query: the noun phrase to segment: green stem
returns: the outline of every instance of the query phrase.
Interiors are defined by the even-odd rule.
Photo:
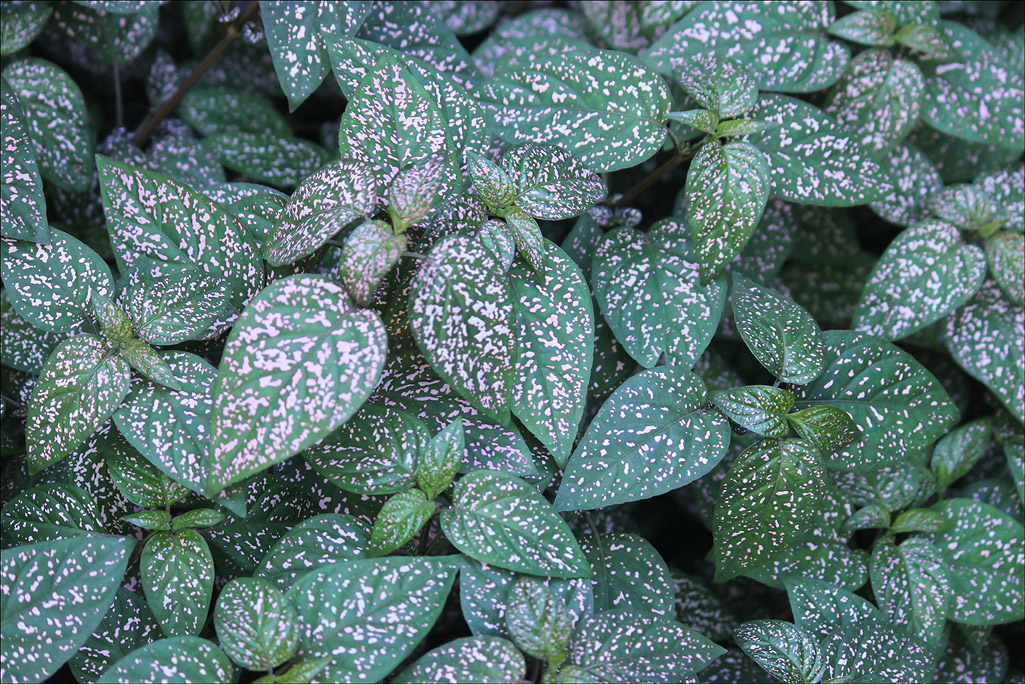
[[[229,25],[225,34],[168,99],[143,124],[136,133],[132,142],[138,147],[144,147],[159,123],[172,114],[185,96],[200,79],[212,66],[231,43],[236,38],[240,35],[242,26],[254,16],[259,9],[259,0],[251,0],[237,19]]]
[[[690,157],[690,150],[683,152],[677,147],[673,157],[654,170],[647,176],[631,188],[612,204],[613,208],[628,206],[640,195],[653,185],[657,181],[681,163]]]
[[[417,552],[417,556],[425,556],[428,549],[428,541],[430,537],[430,531],[434,520],[437,514],[435,511],[424,525],[422,530]]]
[[[0,394],[0,399],[1,399],[13,405],[17,408],[24,408],[24,405],[12,398],[4,394]]]

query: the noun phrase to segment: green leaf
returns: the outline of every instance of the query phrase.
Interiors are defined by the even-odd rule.
[[[678,66],[674,63],[673,75],[679,83],[701,106],[715,114],[721,119],[732,119],[745,115],[754,105],[758,96],[758,88],[753,78],[744,66],[738,61],[713,54],[700,54]]]
[[[423,491],[414,488],[395,494],[385,502],[375,521],[371,536],[369,553],[371,557],[384,556],[401,547],[413,538],[434,513],[436,508],[433,501],[429,501]]]
[[[414,76],[395,58],[388,55],[380,57],[361,82],[342,117],[339,130],[339,155],[365,163],[369,166],[379,186],[387,187],[399,171],[408,165],[434,158],[448,148],[450,142],[443,113],[435,101]],[[445,159],[446,167],[454,167],[458,159],[452,152]]]
[[[918,640],[911,637],[902,629],[884,620],[863,620],[842,627],[827,635],[819,644],[826,664],[822,680],[829,682],[853,681],[860,682],[921,682],[930,681],[934,666],[934,654],[926,650]]]
[[[42,181],[36,161],[36,151],[29,135],[21,105],[12,87],[4,78],[0,78],[0,120],[2,127],[0,134],[0,146],[3,152],[4,164],[0,174],[2,181],[2,194],[0,198],[0,236],[44,243],[49,243],[50,239]],[[8,52],[9,33],[8,14],[3,16],[3,54]],[[44,17],[49,14],[49,6],[45,5]],[[30,8],[28,12],[39,13],[39,9]]]
[[[49,61],[37,58],[16,60],[3,70],[2,76],[11,88],[22,108],[24,124],[32,141],[39,170],[45,179],[66,190],[85,191],[90,187],[93,177],[93,136],[83,95],[79,88],[67,73]]]
[[[542,581],[531,578],[522,578],[514,582],[507,595],[505,619],[508,631],[515,644],[528,655],[547,661],[550,668],[554,669],[565,658],[573,631],[573,624],[565,603],[561,597]]]
[[[413,488],[417,483],[418,457],[429,447],[430,433],[417,417],[398,409],[368,403],[330,435],[304,452],[303,457],[324,477],[340,488],[360,494],[392,494]]]
[[[497,212],[505,219],[507,232],[511,234],[517,250],[536,273],[544,273],[545,269],[544,258],[544,239],[538,224],[527,212],[515,206],[501,209]]]
[[[827,405],[844,410],[863,433],[863,439],[824,457],[830,468],[864,472],[887,463],[897,463],[932,443],[957,423],[959,412],[940,382],[913,357],[890,343],[854,331],[829,331],[824,334],[827,349],[824,372],[807,386],[793,388],[798,409]]]
[[[716,329],[728,292],[724,280],[716,280],[703,287],[700,283],[696,255],[688,240],[689,231],[686,223],[677,217],[659,221],[646,234],[632,228],[622,227],[606,233],[594,257],[592,278],[595,293],[601,312],[615,336],[634,359],[647,369],[656,366],[662,353],[674,365],[691,366],[706,348]]]
[[[985,249],[987,260],[991,274],[997,282],[1008,301],[1018,306],[1025,306],[1025,257],[1025,235],[1008,231],[1003,231],[986,240]]]
[[[991,280],[986,282],[966,305],[947,319],[945,343],[953,358],[967,373],[987,386],[1019,421],[1025,421],[1025,373],[1021,372],[1025,354],[1025,308],[1008,303],[1002,296],[995,282]]]
[[[173,532],[161,531],[155,533],[147,540],[140,559],[141,581],[149,606],[165,634],[169,636],[197,635],[206,621],[214,583],[214,563],[206,540],[193,530],[186,529]]]
[[[773,127],[773,124],[762,121],[751,119],[734,119],[736,120],[725,121],[718,124],[713,133],[718,138],[756,134]]]
[[[928,23],[912,23],[906,24],[894,35],[894,39],[898,44],[911,49],[916,57],[943,62],[955,61],[958,57],[955,44],[934,19]]]
[[[675,597],[674,602],[676,619],[684,625],[701,633],[714,641],[724,641],[730,638],[738,623],[731,609],[701,580],[673,569],[671,575]]]
[[[796,684],[807,682],[817,682],[821,680],[825,664],[817,642],[812,636],[793,624],[777,620],[755,620],[741,625],[734,633],[734,638],[743,651],[763,668],[781,682]]]
[[[517,477],[504,473],[480,470],[467,474],[456,483],[451,493],[452,505],[441,513],[440,522],[446,538],[459,550],[474,559],[500,567],[530,574],[552,577],[577,577],[589,575],[590,569],[568,526],[539,493]]]
[[[46,360],[55,348],[66,338],[67,334],[46,332],[31,324],[19,315],[12,305],[5,289],[0,291],[0,323],[3,329],[3,334],[0,338],[0,363],[9,368],[27,372],[33,375],[38,375]]]
[[[827,582],[796,576],[790,576],[783,579],[787,591],[795,622],[801,630],[819,642],[835,631],[850,624],[866,621],[885,620],[885,615],[870,602],[862,597]]]
[[[367,217],[375,212],[378,201],[378,185],[370,167],[363,162],[343,159],[326,165],[305,179],[293,193],[274,225],[269,238],[262,248],[263,257],[274,267],[289,264],[313,253],[349,223],[361,217]]]
[[[783,589],[783,578],[792,575],[821,580],[854,592],[868,582],[868,553],[859,549],[851,549],[847,537],[825,523],[811,528],[802,534],[794,545],[770,559],[766,564],[746,572],[745,576],[771,587]]]
[[[450,236],[437,243],[415,277],[410,298],[409,321],[418,345],[427,360],[439,375],[475,406],[502,424],[508,421],[516,351],[514,332],[516,302],[511,288],[495,260],[483,245],[461,236]]]
[[[4,55],[13,54],[30,44],[44,27],[53,13],[53,6],[48,2],[25,2],[23,3],[7,3],[0,12],[0,36],[2,36],[0,54]]]
[[[888,46],[893,44],[893,36],[898,27],[897,19],[890,13],[881,9],[868,9],[853,12],[838,19],[828,26],[827,33],[861,45],[876,46]]]
[[[843,410],[832,406],[821,405],[812,407],[789,414],[786,418],[800,437],[810,442],[824,455],[832,454],[859,441],[862,436],[862,431],[854,422],[850,414]]]
[[[134,682],[163,681],[173,684],[187,684],[200,681],[231,681],[233,665],[224,652],[210,641],[193,636],[177,636],[157,641],[132,651],[116,662],[100,676],[96,684],[130,684]]]
[[[730,438],[729,423],[717,412],[705,410],[707,391],[700,377],[678,365],[647,370],[629,379],[618,388],[599,410],[569,460],[555,504],[557,510],[586,510],[650,497],[676,489],[703,476],[715,467],[726,451]]]
[[[440,614],[453,583],[459,566],[451,560],[440,558],[383,558],[340,563],[306,575],[289,590],[287,597],[299,614],[301,640],[297,656],[300,661],[316,658],[329,658],[330,662],[317,677],[319,681],[380,681],[406,658],[427,634]]]
[[[377,289],[397,263],[407,247],[407,236],[403,233],[396,234],[391,225],[381,221],[367,221],[356,227],[346,239],[341,253],[338,274],[340,280],[357,305],[364,307],[371,302]]]
[[[969,300],[978,290],[986,276],[986,260],[982,248],[964,242],[959,231],[949,224],[936,220],[926,220],[906,229],[892,242],[877,263],[865,286],[855,317],[854,326],[859,330],[891,340],[900,339],[942,319]]]
[[[879,49],[862,52],[851,61],[844,76],[834,87],[824,110],[834,116],[841,128],[852,134],[857,141],[867,149],[877,152],[887,151],[906,137],[918,121],[922,98],[925,90],[925,80],[919,67],[913,62],[894,58],[888,50]]]
[[[849,517],[844,523],[841,532],[848,537],[861,530],[872,529],[880,529],[885,530],[890,529],[891,513],[885,506],[873,503],[861,508]]]
[[[949,565],[950,579],[954,596],[949,617],[956,622],[971,625],[988,625],[1009,623],[1022,619],[1025,608],[1025,534],[1020,522],[989,505],[964,499],[953,499],[939,502],[932,507],[949,523],[946,529],[931,536],[943,559]]]
[[[387,336],[376,312],[355,309],[342,288],[319,276],[298,275],[274,282],[256,297],[237,320],[224,350],[213,395],[208,496],[301,451],[331,433],[356,412],[379,381],[387,348]],[[261,407],[259,416],[254,415],[251,405]]]
[[[909,632],[922,638],[927,644],[934,645],[940,643],[948,610],[952,603],[952,590],[947,568],[940,552],[932,542],[921,537],[911,537],[896,546],[891,536],[877,541],[873,549],[870,571],[873,594],[882,609],[887,613],[894,624],[905,626]]]
[[[579,269],[565,253],[551,242],[544,241],[545,267],[540,279],[519,262],[514,264],[508,277],[518,305],[518,328],[517,359],[513,378],[512,411],[551,453],[557,464],[565,467],[583,414],[592,361],[594,326],[590,292]]]
[[[393,179],[388,191],[387,201],[389,214],[396,230],[400,232],[417,223],[429,214],[444,185],[444,166],[438,158],[431,158],[425,161],[403,169]]]
[[[53,26],[55,30],[66,34],[78,43],[86,45],[105,63],[114,63],[124,66],[136,60],[152,42],[158,30],[159,12],[159,3],[137,2],[133,12],[129,13],[108,12],[104,9],[110,2],[97,4],[78,2],[74,3],[63,3],[56,8],[53,20]]]
[[[562,681],[577,681],[613,683],[632,681],[670,681],[692,677],[726,650],[697,633],[671,620],[640,617],[629,611],[612,611],[584,619],[573,640],[568,663],[578,669],[575,674],[579,679],[568,679],[563,676]]]
[[[576,217],[606,197],[606,188],[600,177],[562,147],[529,143],[514,148],[503,155],[500,165],[512,182],[515,195],[511,202],[535,218],[547,220],[559,220]]]
[[[738,332],[751,352],[770,373],[782,382],[803,384],[813,380],[821,374],[824,367],[825,347],[821,330],[809,313],[791,300],[768,288],[762,287],[739,274],[733,274],[732,308]]]
[[[927,72],[926,90],[923,102],[922,118],[932,128],[952,136],[975,142],[987,143],[1002,148],[1020,151],[1025,143],[1025,128],[1022,124],[1022,116],[1025,109],[1025,78],[1012,66],[984,39],[969,29],[953,22],[943,21],[940,25],[959,57],[954,63],[936,65]]]
[[[219,133],[208,138],[204,141],[218,156],[224,166],[258,182],[281,188],[294,188],[330,159],[330,155],[323,147],[307,140],[289,135],[281,136],[260,131],[256,133],[243,131]]]
[[[481,85],[477,93],[497,135],[511,144],[528,143],[557,144],[565,148],[584,166],[598,172],[606,172],[631,167],[647,159],[657,152],[666,137],[663,123],[671,107],[670,91],[659,76],[637,60],[623,53],[582,48],[570,50],[497,75],[494,79]]]
[[[450,486],[464,460],[465,450],[465,437],[463,421],[458,418],[437,433],[425,447],[421,449],[417,463],[417,485],[426,495],[428,499],[433,500]]]
[[[273,228],[289,200],[289,196],[268,186],[236,182],[210,188],[204,188],[204,193],[214,201],[221,205],[240,219],[256,242],[261,245],[269,239]]]
[[[592,534],[584,538],[582,544],[593,574],[592,579],[595,612],[600,613],[618,609],[628,609],[635,614],[667,620],[675,615],[673,584],[669,569],[657,550],[646,540],[638,535],[623,533],[615,533],[601,536],[597,541]]]
[[[724,581],[765,563],[773,556],[788,548],[813,521],[825,489],[825,473],[817,454],[807,443],[799,440],[764,439],[747,449],[733,464],[723,483],[720,498],[715,510],[714,553],[716,568],[716,581]]]
[[[109,666],[130,652],[156,640],[161,636],[160,628],[142,597],[119,586],[112,604],[99,625],[68,663],[77,681],[90,684],[96,681]]]
[[[369,526],[348,515],[334,514],[325,514],[309,518],[293,528],[278,540],[261,561],[255,572],[255,576],[266,578],[281,588],[287,588],[299,577],[332,564],[366,557],[370,534]]]
[[[513,179],[501,166],[484,155],[478,153],[468,148],[464,153],[468,169],[475,189],[489,209],[494,210],[514,204],[516,189]]]
[[[940,491],[944,490],[971,470],[983,455],[990,443],[993,432],[992,418],[983,418],[968,423],[949,433],[936,444],[931,458],[930,467],[937,476],[937,486]]]
[[[78,331],[84,323],[92,320],[92,299],[94,295],[112,296],[113,284],[109,268],[100,256],[76,238],[56,229],[51,229],[49,245],[44,245],[5,238],[0,241],[0,274],[13,307],[22,318],[42,330],[54,332]]]
[[[276,667],[291,658],[297,648],[299,636],[296,611],[277,588],[265,579],[244,577],[229,581],[219,595],[214,613],[214,623],[221,648],[236,662],[249,670],[263,670]]]
[[[261,17],[277,77],[293,111],[316,90],[330,69],[331,64],[326,53],[329,42],[335,38],[353,35],[359,28],[370,11],[371,3],[358,0],[325,4],[311,1],[297,2],[290,0],[261,0]]]
[[[917,532],[938,532],[946,528],[947,522],[941,515],[929,509],[917,508],[902,512],[897,517],[890,528],[894,534]]]
[[[131,322],[123,311],[104,295],[93,293],[91,305],[94,320],[99,323],[103,335],[113,348],[119,348],[121,344],[129,341],[132,337]]]
[[[833,22],[834,12],[832,3],[810,7],[791,1],[777,3],[713,1],[700,4],[673,25],[669,31],[644,52],[644,59],[666,73],[673,73],[676,65],[697,55],[713,54],[730,58],[747,66],[759,89],[789,92],[811,92],[827,87],[840,78],[849,59],[849,49],[825,36],[825,29]],[[772,59],[763,59],[771,53]]]
[[[882,165],[889,170],[895,189],[889,196],[871,203],[871,209],[881,217],[893,223],[904,226],[910,226],[926,217],[925,200],[943,187],[943,181],[935,165],[919,148],[909,143],[902,143],[894,146]]]
[[[103,523],[98,519],[96,505],[87,493],[75,485],[57,483],[35,487],[24,492],[7,503],[0,511],[0,519],[3,545],[5,549],[13,546],[107,533]]]
[[[30,470],[36,472],[65,458],[99,427],[111,417],[128,393],[131,375],[128,364],[118,356],[112,355],[106,343],[101,338],[90,335],[81,335],[63,342],[49,357],[34,387],[26,425],[26,438]]]
[[[758,434],[769,437],[785,437],[789,432],[787,421],[787,414],[793,406],[794,396],[786,390],[766,385],[751,385],[724,391],[715,391],[710,394],[710,399],[729,418],[741,426]]]
[[[222,207],[186,185],[162,175],[100,157],[97,161],[104,209],[111,243],[120,271],[125,272],[145,257],[158,261],[179,262],[227,283],[232,305],[240,310],[263,285],[263,270],[256,245],[239,219]]]
[[[739,254],[755,230],[764,211],[771,185],[769,158],[762,152],[747,142],[735,142],[724,145],[717,141],[708,141],[701,146],[688,171],[686,187],[687,216],[697,253],[702,282],[706,284],[722,273],[723,269]]]
[[[421,657],[391,681],[397,684],[439,684],[450,681],[473,682],[480,684],[496,684],[524,680],[526,676],[526,665],[523,655],[513,644],[499,637],[477,636],[454,640],[430,651]]]
[[[223,89],[193,88],[186,93],[177,110],[179,116],[204,136],[211,136],[223,133],[242,133],[265,134],[280,138],[291,137],[291,130],[286,119],[266,100],[261,97],[244,92]]]
[[[100,624],[112,601],[124,574],[135,540],[131,538],[84,536],[16,547],[5,551],[0,560],[0,587],[5,598],[0,609],[0,619],[5,627],[0,649],[6,678],[12,681],[44,681],[56,672],[83,644]]]
[[[223,322],[230,320],[233,315],[225,282],[191,268],[174,269],[172,265],[160,264],[160,275],[151,275],[141,268],[133,268],[123,277],[117,301],[130,320],[133,333],[138,339],[149,344],[171,345],[199,337],[211,328],[223,328]]]
[[[719,119],[714,113],[704,109],[695,109],[684,111],[675,111],[667,114],[667,118],[672,121],[680,122],[698,130],[711,134],[715,134],[719,125]]]
[[[126,498],[134,504],[146,508],[160,508],[173,505],[183,498],[188,492],[183,486],[173,481],[164,473],[148,462],[117,433],[111,435],[112,448],[106,452],[106,462],[113,482]]]
[[[749,142],[769,156],[774,196],[797,203],[830,206],[849,206],[862,204],[887,197],[893,188],[889,177],[867,149],[849,135],[828,115],[811,104],[781,95],[763,94],[749,117],[765,121],[776,126],[749,138]]]
[[[174,517],[171,522],[174,529],[180,529],[188,527],[197,528],[211,527],[217,525],[226,519],[227,515],[223,512],[207,508],[196,508]]]
[[[154,349],[142,341],[133,339],[122,342],[118,347],[118,352],[130,365],[134,369],[142,375],[152,381],[174,390],[181,387],[168,366]]]
[[[122,516],[121,520],[144,529],[151,530],[160,530],[171,531],[171,514],[165,510],[149,510],[130,515]]]

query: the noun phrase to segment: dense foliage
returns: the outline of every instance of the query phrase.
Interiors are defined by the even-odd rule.
[[[1025,165],[1025,31],[1020,3],[875,0],[567,2],[35,1],[2,3],[2,300],[2,537],[2,681],[223,682],[1021,682],[1025,579]]]

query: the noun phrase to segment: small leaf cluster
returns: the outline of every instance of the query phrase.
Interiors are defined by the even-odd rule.
[[[0,680],[18,682],[598,682],[1021,682],[1025,588],[1025,24],[1015,3],[923,0],[476,2],[217,0],[11,0],[0,8],[0,325]]]

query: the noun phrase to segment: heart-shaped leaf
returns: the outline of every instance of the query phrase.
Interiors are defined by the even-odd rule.
[[[206,540],[193,530],[187,529],[173,532],[165,531],[156,532],[147,540],[140,559],[141,581],[149,606],[167,636],[197,635],[206,621],[212,594],[214,579],[214,563]]]
[[[131,684],[135,682],[166,681],[170,684],[185,684],[198,681],[226,681],[231,679],[233,667],[228,657],[211,641],[193,636],[177,636],[159,640],[132,651],[110,666],[97,680],[97,684]]]
[[[112,448],[106,450],[106,461],[111,478],[125,497],[135,505],[147,508],[162,508],[171,506],[183,498],[187,492],[186,488],[173,480],[146,460],[115,431],[108,438]]]
[[[501,167],[511,180],[515,195],[512,203],[536,218],[548,220],[560,220],[578,216],[606,197],[605,186],[600,177],[564,149],[552,145],[526,144],[517,147],[504,154],[501,160]]]
[[[647,370],[629,379],[607,400],[593,420],[569,460],[555,504],[557,510],[585,510],[651,497],[683,486],[707,473],[718,464],[730,442],[729,423],[718,413],[704,409],[708,396],[704,384],[698,376],[680,367],[667,367]]]
[[[255,576],[266,578],[281,588],[287,588],[299,577],[334,563],[366,557],[370,534],[369,527],[350,515],[325,514],[309,518],[293,528],[278,540],[261,561],[255,572]]]
[[[946,565],[939,551],[933,543],[921,537],[910,537],[896,546],[890,536],[878,540],[873,549],[870,571],[873,593],[881,607],[886,611],[893,623],[905,626],[911,634],[918,635],[928,644],[938,644],[943,635],[943,628],[948,610],[952,603],[953,593]]]
[[[573,623],[564,601],[545,582],[532,578],[522,578],[513,583],[506,597],[507,607],[505,617],[508,631],[515,644],[528,655],[547,661],[550,667],[556,667],[565,658],[573,631]]]
[[[795,622],[802,631],[819,641],[836,630],[850,624],[863,621],[884,620],[885,615],[870,602],[860,596],[829,583],[818,580],[793,576],[783,578]]]
[[[681,85],[701,106],[717,115],[719,119],[732,119],[743,116],[754,106],[758,96],[757,85],[746,69],[740,62],[713,54],[700,54],[678,66],[673,70],[673,74]]]
[[[48,243],[50,239],[42,181],[36,161],[36,152],[25,124],[25,117],[16,93],[6,79],[0,77],[0,121],[2,125],[0,136],[0,147],[3,151],[4,165],[0,175],[2,179],[2,193],[0,197],[0,236],[43,243]],[[5,55],[8,47],[8,20],[5,14],[3,41]]]
[[[214,623],[221,648],[236,662],[249,670],[263,670],[276,667],[292,657],[298,644],[299,635],[296,611],[277,588],[265,579],[242,577],[228,582],[219,594],[214,615]]]
[[[813,637],[791,623],[775,620],[758,620],[742,624],[734,633],[734,637],[739,646],[764,669],[780,681],[788,683],[815,682],[820,681],[825,664],[817,642]]]
[[[715,391],[710,394],[711,399],[719,409],[740,426],[767,437],[785,437],[789,432],[787,421],[787,414],[793,406],[794,398],[793,394],[780,388],[764,385],[751,385],[723,391]]]
[[[142,269],[133,269],[122,279],[117,302],[130,320],[134,336],[146,343],[158,345],[173,345],[199,336],[220,321],[231,320],[232,314],[225,284],[220,280],[189,267],[176,270],[168,269],[159,275],[151,276]]]
[[[386,501],[375,521],[370,540],[370,556],[374,557],[387,555],[410,541],[435,512],[435,503],[428,500],[424,492],[418,489],[412,489],[395,494]]]
[[[862,432],[853,421],[851,415],[838,407],[821,405],[794,412],[786,417],[800,437],[810,442],[824,455],[831,454],[856,442],[861,438]]]
[[[510,642],[497,637],[479,636],[454,640],[425,654],[392,680],[396,684],[440,684],[447,681],[463,681],[484,684],[497,684],[523,680],[526,675],[526,664],[522,653]]]
[[[227,342],[214,386],[208,495],[298,453],[329,434],[356,412],[379,381],[387,347],[387,336],[376,312],[355,309],[342,288],[323,277],[300,275],[276,281],[256,297],[238,319]],[[262,407],[259,417],[249,408],[251,404]]]
[[[653,546],[645,539],[635,534],[613,533],[596,538],[592,535],[583,538],[581,546],[591,566],[595,613],[600,613],[617,609],[628,609],[635,614],[669,620],[674,616],[673,586],[671,574],[664,560]]]

